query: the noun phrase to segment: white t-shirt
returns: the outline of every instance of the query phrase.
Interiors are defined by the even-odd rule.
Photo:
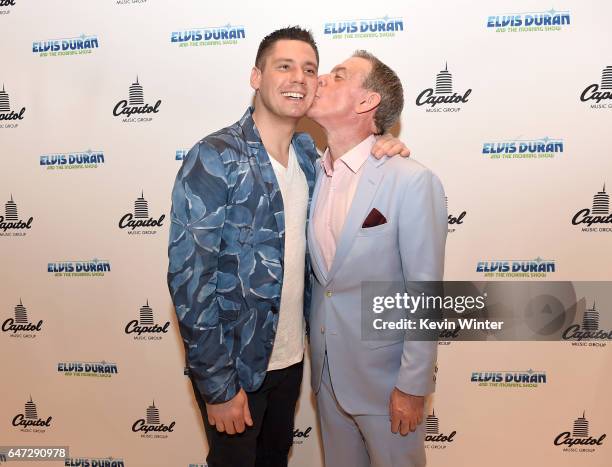
[[[284,205],[285,229],[285,243],[283,281],[281,292],[281,298],[277,330],[273,348],[267,371],[286,368],[302,360],[304,352],[304,328],[303,305],[306,242],[306,223],[309,191],[306,178],[299,164],[294,148],[290,145],[287,169],[272,157],[269,157],[279,185]]]

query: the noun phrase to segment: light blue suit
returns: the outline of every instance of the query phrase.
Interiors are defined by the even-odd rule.
[[[391,434],[389,419],[389,397],[394,387],[413,395],[426,395],[434,391],[433,377],[437,351],[437,341],[406,341],[401,333],[395,340],[361,340],[361,284],[366,281],[399,282],[402,286],[388,289],[387,294],[408,291],[415,293],[413,281],[442,281],[447,227],[447,215],[443,188],[438,178],[429,170],[414,160],[397,157],[377,160],[371,155],[366,162],[340,237],[331,269],[327,271],[314,231],[313,222],[309,222],[308,238],[310,254],[315,276],[310,317],[310,342],[312,369],[312,386],[317,397],[322,426],[326,463],[330,467],[339,465],[364,466],[399,466],[404,467],[424,465],[423,425],[406,437]],[[385,224],[363,229],[362,224],[374,207],[387,218]],[[310,213],[311,221],[318,199],[323,171],[319,170]]]

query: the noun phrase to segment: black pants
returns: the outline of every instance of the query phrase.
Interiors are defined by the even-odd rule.
[[[253,427],[247,427],[243,433],[232,435],[218,432],[215,427],[209,424],[205,404],[194,384],[195,395],[202,414],[209,446],[209,452],[206,460],[209,467],[287,467],[289,451],[292,445],[293,439],[295,408],[300,391],[303,369],[303,361],[284,369],[268,371],[262,385],[257,391],[247,393],[250,412],[253,420]]]

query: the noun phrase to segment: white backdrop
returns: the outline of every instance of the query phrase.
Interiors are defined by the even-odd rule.
[[[208,133],[237,121],[253,98],[248,79],[260,39],[276,28],[296,24],[312,29],[320,48],[322,73],[360,48],[369,50],[397,71],[404,85],[406,105],[398,131],[415,158],[432,168],[444,182],[450,215],[462,223],[449,223],[446,280],[516,279],[511,276],[486,277],[485,269],[499,262],[530,261],[553,264],[555,270],[529,280],[612,280],[612,223],[572,224],[572,219],[580,210],[597,208],[602,217],[610,211],[605,183],[612,184],[612,98],[581,101],[582,91],[612,92],[612,6],[607,1],[559,2],[525,1],[419,2],[413,1],[284,3],[279,1],[214,3],[191,0],[13,1],[0,1],[0,203],[0,291],[0,348],[3,372],[0,406],[0,445],[70,445],[70,465],[95,465],[94,459],[107,459],[108,465],[182,467],[204,465],[206,444],[199,414],[184,369],[183,350],[166,284],[170,192],[182,152]],[[553,443],[557,435],[588,425],[588,436],[597,439],[611,431],[611,346],[569,343],[453,343],[440,346],[436,395],[428,405],[428,457],[430,466],[576,466],[603,467],[612,464],[611,440],[569,451]],[[320,448],[307,370],[297,417],[291,467],[320,467]],[[545,375],[545,383],[515,387],[471,382],[474,373],[530,372]],[[113,110],[122,100],[138,100],[141,89],[144,103],[157,112],[114,117]],[[456,94],[466,102],[417,105],[417,97],[429,87],[434,97]],[[597,300],[601,329],[612,329],[612,304],[587,296],[588,308]],[[436,93],[436,77],[444,70],[452,76],[452,94]],[[172,426],[172,432],[134,432],[132,427],[140,418],[157,427]],[[119,228],[124,215],[142,215],[148,226]],[[126,333],[126,326],[135,319],[159,332]],[[176,42],[192,31],[201,33],[202,41]],[[381,21],[393,30],[382,33],[369,26]],[[102,364],[102,372],[90,370],[86,363]],[[214,40],[220,27],[228,39]],[[326,144],[315,129],[318,146]],[[26,428],[19,419],[38,424]],[[544,16],[550,24],[537,25]]]

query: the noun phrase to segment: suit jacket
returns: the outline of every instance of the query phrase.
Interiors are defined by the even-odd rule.
[[[394,387],[412,395],[425,395],[434,391],[433,375],[437,352],[437,341],[409,341],[402,332],[392,340],[363,340],[361,325],[361,286],[364,281],[389,282],[387,295],[409,291],[416,294],[413,281],[438,281],[442,279],[447,228],[447,214],[443,188],[438,178],[429,170],[414,160],[396,157],[377,160],[372,155],[367,160],[338,242],[331,269],[327,272],[317,243],[312,222],[308,231],[309,248],[315,276],[310,317],[310,340],[313,390],[318,393],[326,351],[335,395],[345,411],[352,414],[388,415],[389,396]],[[386,218],[386,223],[367,228],[361,227],[374,207]],[[309,218],[316,206],[320,183],[316,184]],[[319,170],[318,177],[326,176]]]
[[[284,239],[285,230],[283,203],[278,183],[249,108],[239,122],[205,137],[188,152],[177,175],[173,191],[169,245],[168,285],[176,310],[181,335],[185,345],[187,363],[196,386],[207,403],[224,402],[234,397],[241,387],[248,391],[255,391],[262,384],[275,338],[283,277]],[[314,189],[316,149],[313,140],[307,134],[295,134],[292,140],[298,160],[309,186],[309,200]],[[304,311],[306,319],[310,304],[311,278],[309,260],[305,266]]]

